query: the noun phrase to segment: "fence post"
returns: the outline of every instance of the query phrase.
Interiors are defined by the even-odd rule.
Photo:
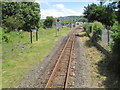
[[[110,41],[109,38],[109,31],[110,27],[108,26],[107,30],[108,38],[108,46]]]
[[[38,41],[38,30],[36,30],[36,41]]]
[[[92,31],[92,26],[90,26],[90,34]]]
[[[31,42],[32,44],[32,29],[30,32],[30,36]]]

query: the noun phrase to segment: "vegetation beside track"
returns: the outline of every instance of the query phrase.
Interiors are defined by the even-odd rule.
[[[117,74],[113,73],[113,70],[112,72],[110,68],[112,67],[108,64],[110,64],[110,59],[108,58],[97,49],[96,48],[94,45],[87,36],[86,32],[82,29],[80,31],[80,41],[84,47],[85,49],[85,55],[87,58],[87,60],[89,60],[91,68],[91,82],[92,80],[91,84],[91,88],[118,88],[120,86],[120,82],[118,78],[119,78]]]
[[[39,29],[39,41],[35,41],[35,36],[33,33],[33,44],[30,44],[29,32],[10,32],[9,34],[11,38],[11,42],[6,43],[8,42],[3,43],[2,47],[3,49],[3,63],[2,67],[3,71],[2,80],[2,87],[5,88],[12,88],[17,87],[15,86],[19,84],[19,82],[22,78],[32,67],[43,59],[50,51],[55,45],[59,39],[60,40],[64,35],[65,37],[66,33],[70,31],[70,28],[69,28],[63,27],[65,28],[61,28],[61,35],[56,36],[56,32],[55,28],[51,29]],[[21,33],[20,35],[18,34]]]
[[[1,44],[2,40],[2,31],[1,33],[2,28],[0,26],[0,90],[2,87],[2,42]]]

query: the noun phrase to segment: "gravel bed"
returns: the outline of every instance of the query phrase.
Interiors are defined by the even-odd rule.
[[[86,58],[85,59],[84,53],[84,49],[79,39],[80,38],[79,35],[76,35],[75,44],[72,56],[71,67],[70,73],[69,88],[90,88],[90,83],[91,79],[90,78],[90,73],[89,75],[90,71],[90,64]],[[79,29],[77,29],[78,31],[79,33]]]
[[[80,37],[77,36],[76,39],[76,44],[75,42],[76,48],[76,54],[75,52],[76,58],[75,68],[76,66],[75,70],[76,68],[75,76],[76,74],[75,86],[73,87],[78,88],[90,88],[90,81],[91,83],[90,74],[90,69],[91,71],[90,66],[90,62],[86,59],[85,55],[84,51],[85,53],[84,48],[79,39]]]

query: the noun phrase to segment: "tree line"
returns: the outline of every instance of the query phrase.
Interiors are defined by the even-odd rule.
[[[54,26],[55,26],[56,20],[59,19],[61,24],[62,25],[69,24],[69,23],[82,22],[87,22],[87,19],[82,16],[70,16],[60,17],[54,18],[51,16],[47,16],[46,19],[44,19],[42,20],[43,24],[43,28],[50,28]]]

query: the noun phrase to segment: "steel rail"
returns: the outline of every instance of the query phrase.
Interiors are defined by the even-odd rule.
[[[73,35],[73,40],[71,46],[72,47],[70,53],[69,61],[67,71],[65,80],[64,89],[68,88],[68,85],[70,73],[70,68],[72,57],[72,51],[74,47],[74,39],[75,37]]]
[[[51,84],[52,84],[53,78],[55,75],[57,69],[59,65],[61,59],[65,50],[67,46],[69,41],[70,41],[70,37],[69,37],[61,53],[59,58],[58,59],[56,64],[52,72],[52,74],[51,74],[49,79],[45,87],[46,88],[50,88]]]

